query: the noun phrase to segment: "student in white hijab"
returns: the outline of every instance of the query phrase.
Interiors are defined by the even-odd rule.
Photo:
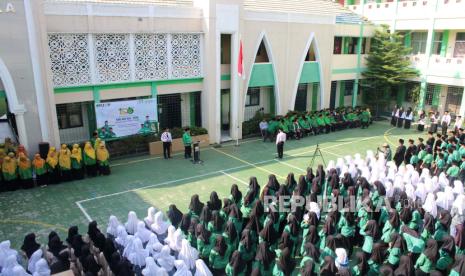
[[[410,200],[414,201],[416,200],[415,189],[412,184],[406,184],[405,187],[405,191],[409,199],[412,199]]]
[[[307,203],[309,204],[308,208],[309,212],[314,212],[319,220],[320,218],[320,210],[321,212],[319,205],[315,202],[311,202]]]
[[[142,271],[142,275],[147,276],[168,276],[168,275],[167,271],[163,268],[157,265],[152,257],[147,257],[145,260],[146,266]]]
[[[338,269],[345,268],[347,269],[349,266],[349,261],[348,259],[346,250],[343,248],[336,248],[335,253],[336,255],[335,264]]]
[[[4,275],[6,276],[13,275],[13,270],[16,265],[19,265],[17,261],[16,256],[12,255],[9,255],[5,261],[0,275]]]
[[[209,269],[205,263],[202,259],[198,259],[195,263],[196,264],[196,268],[194,276],[213,276],[212,272]]]
[[[147,209],[147,215],[144,219],[145,224],[149,227],[153,224],[154,220],[154,216],[157,211],[157,209],[156,208],[152,206]]]
[[[145,266],[145,260],[149,255],[148,250],[144,249],[142,242],[139,238],[135,237],[134,240],[134,244],[133,249],[129,254],[128,260],[135,266],[139,266],[141,268]]]
[[[43,254],[43,252],[41,248],[40,248],[34,252],[31,256],[28,261],[28,266],[27,268],[30,273],[34,273],[35,271],[35,266],[38,261],[42,258]]]
[[[168,273],[173,270],[174,264],[175,259],[174,256],[170,255],[171,250],[170,249],[168,245],[164,245],[166,246],[163,246],[160,252],[154,256],[154,258],[158,264],[160,266],[165,269]]]
[[[173,241],[170,245],[170,248],[175,251],[178,252],[182,249],[182,244],[183,236],[182,231],[178,228],[175,232],[174,234]]]
[[[142,242],[144,244],[148,242],[151,234],[153,233],[147,229],[144,222],[140,221],[139,221],[137,226],[137,230],[134,236],[140,239]]]
[[[424,184],[422,183],[418,183],[420,184],[416,186],[415,194],[417,198],[421,199],[421,202],[425,202],[426,196],[427,196],[427,192]]]
[[[326,170],[326,172],[328,172],[332,169],[336,168],[336,164],[335,164],[334,160],[330,160],[328,163]]]
[[[441,172],[439,176],[439,184],[441,187],[445,187],[449,186],[449,181],[446,174],[443,172]]]
[[[176,228],[172,225],[170,225],[167,230],[167,236],[164,240],[164,242],[166,245],[170,245],[173,241],[174,243],[174,234],[176,230]]]
[[[155,233],[151,233],[149,240],[146,246],[146,248],[151,256],[153,256],[160,251],[162,246],[163,246],[159,241],[157,236]]]
[[[109,218],[109,220],[106,232],[109,236],[114,239],[115,238],[118,236],[118,226],[120,226],[122,225],[119,221],[116,216],[112,215]]]
[[[12,274],[13,272],[12,276],[31,276],[31,274],[27,273],[25,269],[20,265],[18,264],[13,267]]]
[[[6,262],[7,257],[11,255],[12,255],[16,257],[18,256],[17,250],[11,249],[11,242],[8,240],[7,240],[0,243],[0,267],[4,267]]]
[[[139,221],[135,212],[134,211],[130,211],[128,214],[128,220],[125,225],[126,230],[130,235],[134,235],[137,230],[137,225]]]
[[[123,251],[123,257],[129,258],[130,253],[132,253],[134,249],[134,243],[135,237],[131,235],[128,235],[126,240],[126,244]]]
[[[390,198],[391,197],[394,195],[394,189],[393,185],[391,181],[386,181],[384,184],[386,192],[386,197]]]
[[[122,225],[121,225],[117,227],[117,235],[115,241],[118,246],[119,246],[121,250],[123,250],[127,243],[127,241],[128,235],[124,226]]]
[[[435,197],[436,196],[432,193],[428,193],[428,196],[427,194],[426,199],[423,205],[423,210],[424,208],[425,212],[430,213],[435,219],[437,216],[437,207]]]
[[[171,224],[165,221],[164,222],[163,212],[159,211],[154,215],[154,220],[151,226],[152,231],[156,233],[158,236],[162,237],[166,235],[167,230],[170,225]]]
[[[31,275],[36,276],[50,276],[51,274],[50,268],[49,267],[45,259],[41,258],[35,265],[35,272]]]
[[[452,187],[448,186],[446,186],[443,192],[439,192],[435,195],[437,196],[436,202],[437,206],[438,206],[445,210],[450,210],[454,201],[454,195]]]
[[[183,260],[186,265],[188,269],[193,270],[195,266],[195,262],[198,258],[198,253],[196,249],[190,246],[189,242],[185,239],[183,239],[181,243],[182,243],[182,246],[178,256],[178,260]]]
[[[172,275],[175,276],[192,276],[192,275],[191,271],[188,268],[184,262],[185,261],[180,260],[176,260],[174,263],[176,268],[176,272]]]
[[[452,220],[451,221],[450,232],[451,236],[455,237],[456,233],[456,226],[462,224],[464,224],[465,220],[465,195],[463,194],[459,194],[456,198],[452,206],[451,211]]]
[[[455,194],[459,195],[464,194],[464,190],[463,183],[459,180],[455,180],[454,182],[454,186],[453,190],[454,194]]]

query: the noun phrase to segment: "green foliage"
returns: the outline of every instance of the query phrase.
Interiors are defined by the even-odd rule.
[[[376,30],[375,34],[372,40],[370,52],[366,59],[367,65],[367,70],[362,73],[363,77],[362,84],[367,94],[365,99],[370,106],[375,106],[378,114],[379,105],[386,106],[392,89],[396,88],[400,85],[405,83],[408,79],[416,77],[419,75],[418,71],[412,67],[410,61],[406,56],[410,53],[411,49],[404,46],[403,40],[403,36],[395,32],[390,34],[388,26],[382,25],[380,29]]]

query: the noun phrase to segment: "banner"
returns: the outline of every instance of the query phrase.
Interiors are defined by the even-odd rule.
[[[157,98],[150,98],[152,99],[147,99],[127,101],[120,101],[101,103],[95,104],[96,119],[99,137],[103,139],[115,138],[138,134],[146,135],[157,132]]]

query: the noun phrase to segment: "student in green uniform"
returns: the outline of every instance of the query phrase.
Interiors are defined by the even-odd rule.
[[[449,182],[452,182],[458,178],[460,170],[456,161],[452,161],[452,166],[447,169],[446,174],[448,176]]]
[[[377,241],[375,240],[378,234],[378,226],[375,220],[369,220],[366,224],[366,226],[362,229],[360,229],[360,233],[364,238],[363,246],[362,247],[362,251],[369,255],[371,254],[373,249],[373,244]]]
[[[182,137],[182,139],[184,146],[185,150],[184,155],[185,159],[191,159],[192,157],[192,139],[190,133],[190,129],[188,128],[186,128]]]
[[[421,238],[426,241],[427,240],[433,237],[435,230],[435,222],[434,218],[431,214],[427,213],[425,213],[423,221],[423,230],[421,234]]]
[[[454,264],[450,272],[449,276],[460,276],[465,275],[465,255],[461,255],[457,256]]]
[[[386,243],[388,243],[392,241],[392,236],[391,236],[393,233],[397,233],[399,229],[400,223],[399,215],[395,209],[391,209],[389,212],[389,218],[385,223],[382,230],[381,240]]]
[[[295,265],[293,258],[292,259],[291,249],[287,248],[284,248],[281,252],[281,254],[278,259],[277,259],[273,269],[272,274],[274,276],[290,276],[292,273],[294,269]]]
[[[74,180],[78,180],[83,179],[82,162],[82,154],[78,145],[75,148],[73,145],[73,148],[71,152],[71,166],[72,176]]]
[[[427,242],[425,250],[421,253],[414,266],[416,270],[415,273],[417,275],[428,275],[431,271],[435,269],[435,265],[437,258],[438,247],[437,242],[433,239],[429,239]]]
[[[360,118],[362,129],[367,128],[369,127],[370,115],[368,109],[367,109],[363,111],[362,110],[360,117]]]
[[[338,223],[337,227],[342,236],[344,240],[344,244],[349,247],[347,249],[348,251],[348,256],[351,256],[353,247],[353,242],[355,234],[355,224],[354,213],[347,210],[343,210]]]
[[[238,242],[237,232],[234,223],[231,221],[227,221],[225,228],[222,234],[228,247],[231,248],[237,248]]]
[[[208,258],[210,253],[213,246],[213,242],[211,233],[205,228],[205,226],[200,223],[196,225],[197,250],[199,253],[199,257],[203,259],[207,259]]]
[[[437,241],[441,241],[443,237],[449,233],[450,226],[452,219],[450,213],[446,210],[442,210],[439,214],[439,216],[435,224],[435,232],[433,236],[433,238]]]
[[[11,152],[4,158],[2,165],[2,172],[4,183],[6,190],[11,191],[18,189],[17,184],[18,177],[17,170],[17,162],[15,158],[14,159],[14,154],[15,153]]]
[[[83,159],[85,168],[87,175],[87,176],[92,177],[97,176],[97,166],[96,153],[90,142],[86,142],[84,148],[83,155]]]
[[[213,234],[217,235],[221,235],[223,231],[224,220],[223,219],[221,216],[219,211],[216,210],[212,212],[212,218],[210,222],[208,222],[207,229],[209,231]]]
[[[251,177],[249,181],[249,185],[245,196],[244,196],[240,205],[241,205],[240,211],[241,211],[243,218],[249,218],[250,214],[251,213],[256,201],[259,199],[260,193],[260,185],[259,185],[256,177]]]
[[[318,129],[318,133],[323,133],[324,129],[325,131],[325,126],[326,126],[324,121],[323,116],[324,115],[320,114],[316,117],[316,121]]]
[[[455,246],[455,242],[453,237],[449,235],[444,235],[442,241],[441,239],[442,244],[439,250],[439,254],[438,259],[436,265],[436,269],[443,273],[445,276],[447,272],[453,263],[454,262],[455,252],[456,251]]]
[[[312,271],[316,274],[318,270],[318,266],[317,264],[320,257],[320,253],[319,251],[312,242],[306,242],[303,246],[304,250],[302,255],[302,259],[300,263],[301,268],[302,267],[309,261],[313,262],[313,267],[312,265],[313,270]]]
[[[387,262],[393,267],[397,267],[399,263],[401,255],[403,254],[406,248],[405,242],[400,234],[393,232],[391,235],[389,245]]]
[[[370,276],[378,276],[380,272],[380,268],[384,262],[385,248],[384,244],[380,243],[375,243],[373,246],[371,257],[369,261],[368,260],[368,265],[369,269],[367,275]]]
[[[351,271],[351,275],[354,276],[363,276],[367,274],[369,267],[368,268],[367,256],[364,252],[360,251],[356,253],[356,264],[352,267]]]
[[[18,165],[18,173],[22,188],[25,189],[33,188],[34,186],[33,179],[31,162],[27,156],[22,152],[20,154],[19,152]]]
[[[253,269],[257,269],[260,271],[260,275],[271,275],[274,267],[275,261],[275,257],[273,252],[269,249],[269,245],[266,241],[262,241],[264,242],[259,243],[253,264]]]
[[[242,258],[241,253],[237,250],[232,253],[232,254],[230,259],[225,269],[225,272],[227,276],[244,276],[246,272],[246,267],[247,267],[245,262]]]
[[[215,245],[212,249],[209,256],[209,262],[210,266],[212,269],[213,274],[222,274],[224,271],[229,261],[229,258],[231,254],[232,248],[228,247],[224,238],[222,235],[217,235],[216,238]]]

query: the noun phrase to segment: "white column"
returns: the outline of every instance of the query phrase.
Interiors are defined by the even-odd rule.
[[[239,105],[239,95],[241,95],[239,88],[240,86],[240,81],[239,77],[237,73],[238,60],[239,44],[239,37],[238,33],[231,34],[231,70],[230,93],[230,107],[230,133],[232,139],[239,139],[240,127],[241,122],[239,120],[239,111],[242,110]]]
[[[464,117],[465,115],[465,87],[464,85],[464,89],[463,91],[461,104],[460,111],[461,116]]]
[[[26,147],[30,148],[30,146],[28,143],[28,137],[27,133],[26,128],[24,117],[24,112],[17,112],[16,111],[15,116],[16,125],[18,133],[19,143],[26,146]]]

